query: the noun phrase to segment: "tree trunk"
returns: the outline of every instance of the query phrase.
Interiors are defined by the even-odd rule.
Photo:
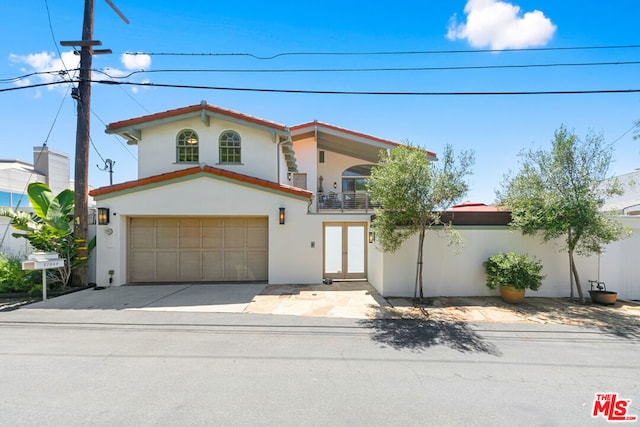
[[[578,292],[580,303],[584,304],[585,302],[584,296],[579,277],[572,250],[569,251],[570,265],[572,274],[575,281],[576,288]]]
[[[421,301],[424,298],[423,287],[423,250],[425,234],[425,229],[423,228],[420,232],[419,236],[417,268],[417,276],[416,281],[419,286],[419,297]]]

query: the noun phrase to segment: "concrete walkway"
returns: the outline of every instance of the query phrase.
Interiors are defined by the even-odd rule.
[[[25,306],[22,310],[111,310],[210,313],[240,313],[364,319],[379,318],[427,318],[440,321],[559,324],[593,326],[614,326],[640,328],[640,303],[619,301],[613,306],[602,306],[589,303],[583,305],[565,298],[551,298],[527,297],[522,304],[514,305],[505,303],[498,297],[446,297],[428,298],[420,305],[407,298],[382,298],[368,282],[335,282],[331,285],[202,284],[179,284],[112,287],[100,290],[87,289]]]

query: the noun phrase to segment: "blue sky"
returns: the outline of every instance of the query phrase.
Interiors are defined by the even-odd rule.
[[[247,53],[264,57],[289,52],[389,52],[639,45],[640,2],[633,0],[603,2],[510,0],[406,1],[379,3],[328,0],[321,2],[275,1],[269,2],[153,1],[113,0],[130,21],[128,26],[101,0],[96,0],[94,37],[114,54],[94,56],[94,80],[121,77],[135,70],[216,70],[414,68],[640,61],[640,49],[513,51],[410,55],[294,55],[262,60],[246,56],[194,56],[122,55],[126,52],[167,53]],[[324,95],[103,85],[92,85],[92,147],[90,153],[90,186],[108,185],[108,174],[95,167],[104,164],[100,157],[115,160],[114,183],[135,179],[137,151],[118,138],[104,133],[103,124],[188,105],[206,102],[292,126],[315,119],[394,141],[408,141],[437,153],[448,143],[456,150],[475,150],[476,161],[468,200],[492,203],[505,171],[517,168],[517,152],[528,147],[546,147],[561,124],[581,136],[594,131],[615,145],[613,173],[622,174],[640,167],[640,140],[633,140],[633,122],[640,119],[640,93],[560,95],[446,96]],[[591,66],[419,71],[315,72],[182,72],[139,73],[117,81],[240,88],[381,92],[482,92],[640,89],[640,65]],[[63,70],[58,48],[67,68],[74,68],[77,58],[58,41],[80,39],[84,2],[36,0],[3,4],[5,19],[0,29],[0,90],[55,80],[55,76],[35,75],[16,82],[5,80],[36,71]],[[51,149],[73,155],[75,148],[76,107],[64,85],[0,92],[1,131],[0,158],[32,161],[32,148],[46,141]]]

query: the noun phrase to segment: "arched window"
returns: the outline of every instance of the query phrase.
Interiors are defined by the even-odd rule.
[[[219,140],[219,163],[233,164],[237,164],[241,163],[241,142],[240,135],[234,131],[229,130],[221,133]]]
[[[190,163],[199,161],[199,139],[197,134],[194,130],[186,129],[180,132],[177,137],[176,148],[176,159],[178,163]]]
[[[342,174],[342,192],[366,192],[366,179],[371,176],[371,172],[373,165],[358,165],[345,170]]]

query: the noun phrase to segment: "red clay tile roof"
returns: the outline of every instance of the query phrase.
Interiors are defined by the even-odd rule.
[[[394,147],[402,145],[402,144],[392,141],[380,138],[333,125],[322,122],[315,120],[307,123],[296,125],[290,128],[291,133],[292,132],[309,128],[308,129],[312,130],[315,126],[322,127],[351,135],[362,138],[367,139],[385,144]],[[426,150],[427,154],[436,158],[436,154],[430,151]]]
[[[451,207],[447,211],[453,211],[457,212],[461,211],[472,212],[495,212],[504,211],[496,206],[487,205],[483,203],[477,202],[465,202]]]
[[[107,127],[107,132],[115,133],[118,129],[129,128],[144,123],[182,115],[203,110],[227,116],[282,131],[286,131],[287,127],[281,124],[220,107],[210,105],[203,101],[202,103],[198,104],[153,114],[111,123]]]
[[[92,190],[89,194],[94,197],[153,184],[168,181],[179,178],[197,174],[202,172],[265,188],[274,190],[300,197],[312,199],[312,192],[262,179],[209,166],[196,166],[191,168],[166,173],[136,180],[113,185]]]

